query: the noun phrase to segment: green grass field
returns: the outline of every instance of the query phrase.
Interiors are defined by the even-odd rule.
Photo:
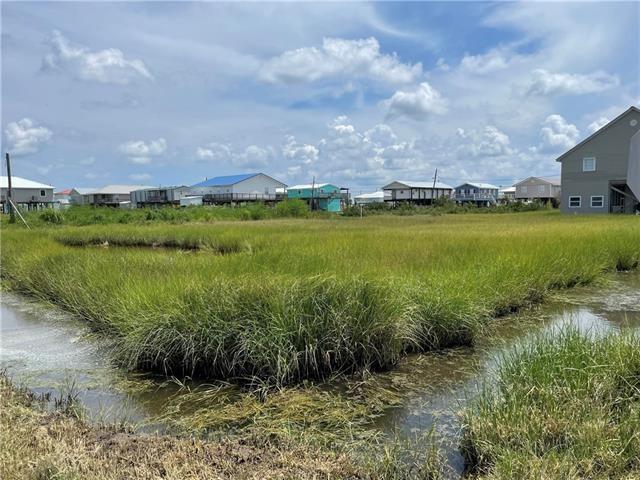
[[[542,478],[567,479],[630,479],[640,477],[640,336],[627,334],[613,335],[598,340],[569,328],[558,335],[543,335],[520,347],[506,357],[498,372],[497,384],[489,386],[464,412],[463,447],[468,463],[480,478],[507,479],[538,479]]]
[[[227,379],[253,379],[279,385],[364,369],[386,369],[407,353],[470,344],[491,318],[543,299],[550,290],[589,283],[607,271],[635,268],[640,260],[640,222],[637,217],[569,217],[546,211],[502,215],[382,216],[359,218],[287,219],[263,221],[141,225],[61,226],[33,228],[3,227],[1,275],[7,287],[54,302],[88,321],[95,329],[114,339],[118,359],[128,368]]]

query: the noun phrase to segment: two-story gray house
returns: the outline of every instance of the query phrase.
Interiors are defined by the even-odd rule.
[[[640,197],[640,138],[637,134],[640,130],[640,109],[633,106],[590,136],[556,159],[562,164],[562,195],[561,210],[566,213],[633,213],[637,211]]]
[[[499,187],[488,183],[467,182],[456,187],[454,192],[456,202],[463,203],[474,203],[478,206],[489,206],[497,203],[499,191]]]

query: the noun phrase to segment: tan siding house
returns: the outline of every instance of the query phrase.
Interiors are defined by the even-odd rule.
[[[640,109],[632,107],[557,159],[562,165],[562,195],[561,210],[566,213],[633,213],[637,211],[640,192],[634,191],[639,189],[640,179],[635,178],[639,173],[640,153],[637,148],[631,148],[633,138],[640,130]]]
[[[560,179],[556,178],[538,177],[530,177],[515,184],[515,199],[523,201],[532,201],[536,200],[544,202],[552,202],[555,206],[559,202],[561,194],[561,184]]]

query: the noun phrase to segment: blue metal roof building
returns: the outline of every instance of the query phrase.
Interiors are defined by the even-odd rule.
[[[260,175],[260,173],[248,173],[244,174],[222,176],[219,176],[211,178],[199,183],[192,185],[194,187],[202,187],[221,186],[232,185],[253,177]]]

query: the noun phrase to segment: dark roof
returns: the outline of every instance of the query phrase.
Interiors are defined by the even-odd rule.
[[[232,175],[224,176],[220,176],[211,178],[199,183],[192,185],[194,187],[205,187],[227,185],[232,185],[253,177],[259,175],[259,173],[249,173],[245,174]]]
[[[624,117],[629,113],[633,111],[640,113],[640,109],[632,105],[630,108],[592,134],[582,141],[573,147],[556,159],[557,162],[561,162],[564,158],[583,145],[588,142],[596,136],[600,134],[605,130],[618,121]]]

